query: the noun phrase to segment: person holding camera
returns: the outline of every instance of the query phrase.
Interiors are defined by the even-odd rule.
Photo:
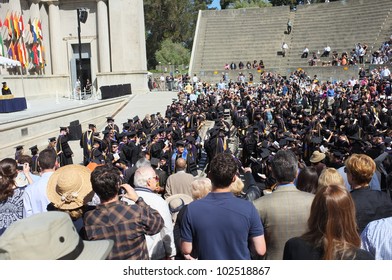
[[[104,165],[96,167],[92,173],[90,178],[93,191],[97,194],[101,202],[95,209],[85,213],[84,218],[84,224],[86,236],[88,240],[98,240],[109,239],[114,240],[114,246],[107,259],[119,259],[124,260],[128,259],[139,260],[149,260],[149,254],[145,237],[159,233],[164,226],[164,222],[159,212],[150,207],[135,191],[129,184],[121,184],[122,181],[119,172],[116,168]],[[124,198],[135,203],[129,206],[126,201],[120,201],[120,189],[125,191]],[[155,172],[152,170],[151,175],[155,176]],[[153,177],[147,180],[152,181]]]

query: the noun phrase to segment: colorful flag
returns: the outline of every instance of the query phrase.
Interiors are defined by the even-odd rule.
[[[15,35],[15,37],[17,40],[20,36],[19,23],[19,17],[15,11],[13,18],[13,23]]]
[[[22,14],[19,18],[19,20],[18,24],[20,32],[23,37],[24,33],[23,35],[24,31],[24,26],[23,17]]]
[[[36,33],[35,30],[34,22],[30,20],[30,29],[33,39],[34,44],[36,41],[37,43],[38,37]]]
[[[11,24],[10,15],[8,12],[6,18],[4,22],[4,26],[6,26],[8,30],[8,34],[11,39],[12,37],[12,33]]]
[[[41,22],[39,19],[37,25],[38,31],[39,35],[38,33],[40,39],[42,40],[43,38],[42,27]]]
[[[2,40],[2,36],[0,33],[0,53],[1,51],[0,55],[3,56],[5,56],[4,47],[3,38]]]

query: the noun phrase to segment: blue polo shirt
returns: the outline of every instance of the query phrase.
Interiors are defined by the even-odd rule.
[[[249,238],[264,235],[264,229],[259,215],[254,205],[250,202],[236,197],[230,192],[224,193],[210,193],[204,198],[193,202],[189,204],[182,220],[181,231],[181,240],[188,242],[192,242],[193,247],[198,253],[198,259],[203,260],[247,260],[251,259],[248,242]]]

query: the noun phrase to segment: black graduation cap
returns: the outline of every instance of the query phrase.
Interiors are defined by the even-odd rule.
[[[60,127],[60,131],[66,131],[67,129],[67,127]]]
[[[107,121],[107,122],[112,121],[114,121],[114,118],[112,117],[106,117]]]
[[[135,136],[136,136],[137,132],[135,130],[131,130],[133,131],[128,132],[128,136],[132,138]]]
[[[151,136],[152,138],[156,136],[158,134],[158,130],[155,130],[151,132]]]
[[[151,114],[150,116],[151,118],[155,117],[155,114]]]
[[[157,158],[153,158],[155,157],[151,158],[150,162],[151,166],[157,167],[159,163],[159,159]]]
[[[132,119],[127,119],[128,124],[129,123],[133,123],[135,121]]]
[[[289,137],[287,137],[285,138],[287,142],[294,142],[295,140],[296,139]]]
[[[22,150],[24,146],[25,145],[19,145],[15,147],[17,151],[20,150]]]
[[[133,119],[134,122],[136,122],[140,120],[139,116],[135,116]]]
[[[4,85],[7,83],[4,81],[1,83]]]
[[[118,142],[116,141],[111,141],[111,145],[113,146],[114,145],[118,146]]]
[[[283,138],[279,140],[279,146],[282,147],[286,146],[287,144],[287,142],[285,138]]]
[[[317,144],[321,144],[323,139],[321,138],[323,137],[313,137],[311,140],[312,143]]]
[[[94,124],[89,124],[89,128],[96,128],[96,125]]]
[[[179,146],[185,146],[185,142],[181,140],[180,140],[176,142],[176,147]]]
[[[29,148],[32,152],[34,150],[38,150],[38,149],[37,145],[35,145]]]
[[[52,138],[48,138],[49,143],[50,142],[52,142],[56,141],[56,137],[50,137]]]
[[[193,143],[191,144],[195,143],[195,138],[191,136],[187,136],[185,139],[188,143]]]
[[[260,155],[262,159],[265,159],[269,157],[271,153],[271,152],[270,150],[266,148],[262,148],[261,151]]]
[[[335,157],[341,159],[345,156],[344,155],[341,151],[337,150],[335,150],[332,152]]]
[[[140,145],[145,145],[146,144],[146,140],[144,139],[140,141]]]
[[[125,129],[129,129],[130,128],[130,124],[128,122],[124,122],[126,123],[123,123],[123,128]]]

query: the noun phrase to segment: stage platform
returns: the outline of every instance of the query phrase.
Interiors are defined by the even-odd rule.
[[[75,100],[64,98],[53,98],[27,99],[27,110],[12,113],[0,114],[0,159],[7,157],[14,157],[15,147],[18,145],[25,145],[25,154],[30,154],[29,147],[37,145],[40,150],[44,149],[47,145],[49,137],[58,137],[60,126],[67,126],[73,121],[78,120],[82,127],[82,131],[86,130],[89,123],[93,123],[97,125],[97,129],[101,132],[106,125],[106,116],[113,116],[116,124],[121,128],[123,123],[137,115],[143,120],[145,114],[160,112],[164,114],[167,105],[171,104],[173,98],[177,98],[177,92],[160,92],[154,91],[143,94],[130,95],[111,99],[103,100],[88,99],[86,100]],[[82,160],[82,152],[78,141],[71,141],[70,143],[74,153],[74,162],[79,164]]]

